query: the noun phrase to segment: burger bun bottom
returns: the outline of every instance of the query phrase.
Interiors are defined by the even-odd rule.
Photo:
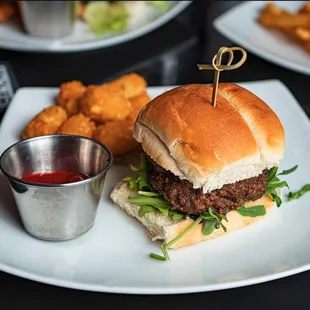
[[[143,224],[149,237],[154,241],[160,240],[164,243],[167,243],[172,240],[181,233],[193,223],[193,219],[187,218],[175,221],[171,218],[159,212],[146,213],[144,216],[140,217],[138,214],[140,207],[132,204],[127,199],[134,194],[129,188],[127,182],[123,181],[118,184],[111,193],[111,199],[130,216],[135,218]],[[267,213],[263,216],[251,217],[242,216],[236,211],[232,211],[227,214],[227,218],[228,222],[223,222],[228,231],[226,233],[221,227],[214,230],[210,235],[203,235],[202,230],[203,225],[199,224],[197,227],[174,244],[171,248],[179,248],[191,245],[203,241],[212,239],[247,226],[259,220],[268,215],[275,204],[272,200],[270,195],[264,195],[263,197],[255,201],[245,204],[245,208],[256,205],[264,205]],[[278,192],[279,196],[282,193]]]

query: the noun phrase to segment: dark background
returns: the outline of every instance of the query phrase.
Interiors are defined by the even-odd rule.
[[[86,84],[96,84],[105,82],[127,72],[134,71],[144,75],[150,86],[195,83],[211,83],[213,72],[197,71],[196,63],[209,63],[220,46],[231,46],[233,43],[218,34],[212,27],[213,19],[240,1],[208,1],[200,0],[194,2],[188,9],[172,21],[148,35],[127,43],[104,49],[78,53],[55,54],[43,53],[29,53],[0,50],[0,60],[9,62],[20,87],[25,86],[57,86],[64,81],[75,79],[81,80]],[[72,309],[76,308],[95,309],[164,309],[168,308],[189,309],[195,307],[215,310],[222,309],[279,309],[298,307],[298,309],[310,309],[310,271],[279,280],[257,285],[223,291],[195,294],[168,296],[137,296],[83,292],[50,286],[22,279],[0,272],[0,309]],[[306,88],[310,85],[310,76],[293,72],[265,61],[248,52],[248,58],[246,64],[237,70],[221,74],[221,81],[249,81],[271,79],[279,79],[290,89],[309,116],[310,110],[309,93]]]

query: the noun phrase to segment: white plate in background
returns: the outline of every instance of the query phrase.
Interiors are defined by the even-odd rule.
[[[89,31],[87,24],[81,21],[76,21],[72,35],[65,38],[57,40],[36,38],[28,35],[13,21],[0,24],[0,48],[22,51],[43,52],[65,52],[84,51],[111,46],[135,39],[152,31],[158,28],[174,18],[184,10],[193,1],[171,1],[172,3],[171,8],[166,12],[162,13],[159,11],[152,8],[147,9],[143,15],[140,14],[132,17],[132,26],[123,33],[118,34],[114,34],[110,36],[96,36]]]
[[[169,294],[208,291],[238,287],[271,280],[298,273],[310,269],[310,207],[310,193],[293,202],[284,202],[279,209],[275,208],[269,216],[250,226],[212,240],[178,250],[169,250],[171,262],[154,261],[147,256],[151,252],[159,253],[159,243],[153,242],[146,236],[143,226],[112,203],[108,197],[114,185],[128,173],[127,167],[115,166],[108,173],[103,196],[99,208],[95,226],[86,234],[72,241],[58,242],[48,242],[35,239],[26,233],[20,223],[12,193],[4,176],[0,174],[0,270],[22,277],[41,282],[66,287],[94,291],[137,294]],[[286,134],[285,157],[281,164],[281,169],[289,168],[298,163],[299,168],[292,174],[285,177],[293,191],[300,189],[305,183],[310,183],[310,124],[307,117],[290,92],[281,82],[274,80],[268,81],[240,83],[265,100],[277,114],[283,123]],[[28,121],[42,109],[51,105],[58,90],[54,88],[21,88],[16,94],[3,119],[0,129],[0,152],[18,140],[19,135]],[[172,87],[149,87],[148,92],[152,98]],[[283,190],[286,198],[287,191]]]
[[[221,34],[235,43],[240,45],[249,51],[266,60],[289,69],[306,74],[310,74],[310,54],[306,52],[303,48],[291,42],[284,37],[277,33],[264,28],[257,23],[257,18],[261,10],[265,6],[267,2],[276,2],[276,5],[294,12],[298,10],[302,6],[305,1],[246,1],[234,7],[214,20],[213,25]]]

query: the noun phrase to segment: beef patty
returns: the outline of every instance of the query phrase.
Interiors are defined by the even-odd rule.
[[[198,214],[206,211],[211,207],[214,212],[221,214],[225,214],[230,210],[235,210],[247,202],[256,200],[262,197],[267,187],[267,183],[268,169],[264,170],[260,175],[231,184],[225,184],[222,188],[211,191],[210,193],[204,194],[202,188],[198,189],[194,189],[192,183],[187,180],[183,180],[158,165],[149,159],[148,161],[149,179],[150,183],[154,190],[162,194],[165,199],[171,204],[173,208],[187,214]]]

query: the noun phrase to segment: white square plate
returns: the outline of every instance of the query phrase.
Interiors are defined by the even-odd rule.
[[[284,202],[279,209],[275,208],[269,216],[251,226],[215,239],[182,249],[170,251],[171,262],[162,262],[153,260],[148,257],[149,252],[159,252],[159,244],[151,241],[146,235],[142,226],[135,220],[128,216],[111,202],[109,195],[114,185],[128,173],[127,167],[115,166],[108,173],[104,191],[95,225],[88,233],[72,241],[60,242],[48,242],[35,239],[25,232],[19,220],[14,200],[5,177],[0,174],[0,270],[33,280],[56,285],[79,289],[108,292],[142,294],[168,294],[207,291],[242,286],[266,281],[286,276],[310,269],[310,207],[310,193],[293,202]],[[278,115],[283,123],[286,133],[285,157],[280,168],[288,168],[299,163],[297,171],[285,178],[293,191],[300,189],[304,184],[310,182],[310,124],[306,115],[286,87],[278,81],[269,81],[240,83],[265,100]],[[37,113],[46,107],[52,105],[57,89],[45,88],[23,88],[17,92],[5,115],[0,128],[0,152],[19,139],[19,135],[26,123]],[[172,87],[151,87],[147,90],[152,98]],[[288,191],[284,191],[285,198]]]
[[[264,7],[267,1],[246,1],[234,7],[214,20],[213,24],[216,29],[224,36],[243,47],[249,51],[266,60],[289,69],[306,74],[310,74],[310,55],[300,47],[294,44],[279,34],[266,29],[261,26],[257,23],[257,18],[261,9]],[[297,11],[305,1],[268,1],[271,2],[276,2],[277,6],[287,9],[293,12]]]

